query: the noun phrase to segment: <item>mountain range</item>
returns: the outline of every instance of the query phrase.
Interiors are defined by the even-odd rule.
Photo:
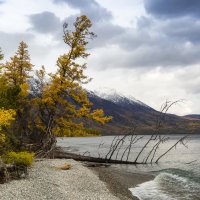
[[[142,102],[130,96],[125,96],[119,93],[114,90],[99,90],[95,91],[88,91],[88,96],[93,105],[93,109],[100,108],[104,110],[105,114],[114,117],[110,122],[103,126],[100,125],[93,122],[89,122],[89,126],[100,131],[104,135],[123,134],[136,127],[136,133],[141,134],[151,134],[155,132],[158,120],[162,121],[162,125],[159,129],[159,134],[196,134],[200,133],[200,115],[193,115],[179,116],[172,114],[165,114],[163,119],[161,119],[161,113]]]

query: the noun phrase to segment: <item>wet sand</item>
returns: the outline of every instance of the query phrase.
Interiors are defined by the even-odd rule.
[[[123,200],[138,200],[138,198],[133,196],[131,192],[127,189],[137,186],[137,185],[150,180],[154,179],[154,176],[150,174],[142,173],[133,173],[125,171],[118,169],[116,169],[111,166],[109,167],[98,167],[90,168],[99,176],[100,180],[104,181],[107,185],[107,186],[110,191],[111,192],[120,199]]]

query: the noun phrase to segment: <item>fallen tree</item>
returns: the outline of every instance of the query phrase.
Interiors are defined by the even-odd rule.
[[[139,152],[134,152],[135,157],[133,160],[129,160],[131,151],[134,149],[134,145],[139,143],[143,138],[144,141],[144,136],[138,135],[136,134],[137,126],[133,124],[132,128],[125,135],[121,136],[115,136],[106,155],[105,156],[105,160],[112,160],[113,162],[113,157],[115,157],[115,160],[118,160],[127,162],[127,164],[140,164],[157,163],[172,150],[176,148],[178,145],[182,145],[186,147],[187,149],[187,142],[188,136],[182,136],[173,144],[164,151],[159,154],[158,155],[158,150],[161,146],[165,144],[170,140],[170,136],[164,135],[160,135],[160,131],[165,124],[165,120],[166,114],[171,107],[176,104],[180,102],[180,100],[176,101],[166,101],[161,107],[159,116],[158,116],[154,132],[154,134],[150,135],[142,146]],[[118,156],[121,155],[121,157]]]
[[[56,148],[51,157],[51,158],[68,159],[73,159],[79,161],[83,161],[96,163],[100,163],[117,164],[139,164],[141,163],[137,163],[129,161],[114,160],[105,158],[92,157],[90,156],[80,155],[73,153],[66,152],[64,151],[60,148]]]

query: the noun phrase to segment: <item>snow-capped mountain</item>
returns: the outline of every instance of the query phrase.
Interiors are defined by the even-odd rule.
[[[88,91],[88,96],[93,105],[93,109],[103,109],[106,115],[113,117],[112,121],[104,126],[100,126],[92,122],[89,123],[89,127],[99,130],[104,134],[108,135],[113,134],[122,134],[124,130],[131,127],[133,123],[138,126],[137,133],[151,133],[155,130],[155,126],[157,122],[160,115],[160,112],[154,109],[133,97],[123,95],[123,94],[119,93],[112,89],[105,89],[92,91]],[[186,119],[185,117],[181,117],[174,115],[170,114],[166,114],[165,119],[165,127],[161,133],[167,134],[171,133],[175,134],[176,133],[196,133],[200,128],[191,128],[190,123],[191,125],[191,120]]]
[[[136,99],[135,97],[131,96],[127,96],[121,93],[116,91],[115,89],[105,88],[101,88],[97,90],[92,91],[94,92],[92,93],[99,97],[103,99],[107,100],[119,105],[124,106],[132,105],[136,106],[145,107],[147,109],[151,109],[151,110],[153,109],[144,103]]]

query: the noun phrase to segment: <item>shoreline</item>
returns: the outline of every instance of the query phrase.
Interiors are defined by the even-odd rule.
[[[111,193],[118,197],[119,199],[124,200],[138,200],[138,198],[132,195],[132,194],[129,190],[129,188],[131,188],[135,187],[139,184],[155,179],[153,178],[156,177],[150,174],[142,173],[133,173],[117,169],[112,168],[112,166],[108,166],[110,167],[95,167],[90,169],[93,171],[97,174],[100,179],[101,180],[107,184],[107,186]]]
[[[7,200],[13,199],[18,200],[78,200],[120,200],[111,193],[104,182],[100,180],[98,176],[91,170],[86,167],[80,162],[75,161],[71,159],[46,159],[48,160],[36,161],[34,164],[29,170],[29,177],[24,179],[17,180],[13,180],[9,182],[4,184],[0,184],[0,199]],[[68,170],[61,170],[62,165],[63,166],[67,164],[71,165],[71,168]]]
[[[134,200],[138,199],[132,195],[128,188],[133,187],[139,184],[153,179],[153,176],[146,174],[137,174],[131,173],[121,170],[113,169],[112,165],[107,167],[103,166],[91,167],[86,164],[82,162],[78,162],[72,159],[46,159],[44,160],[36,161],[33,166],[29,170],[29,174],[28,178],[17,180],[13,180],[9,182],[4,184],[0,184],[0,199],[8,200],[12,199],[21,200],[68,200]],[[67,164],[71,165],[71,168],[68,170],[61,170],[61,167]]]

